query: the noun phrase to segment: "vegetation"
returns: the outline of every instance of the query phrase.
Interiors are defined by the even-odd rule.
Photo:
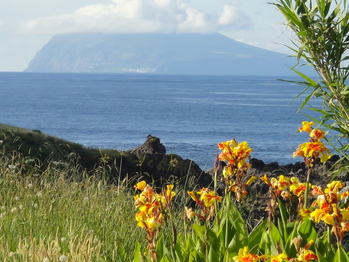
[[[306,65],[310,65],[320,78],[315,80],[308,76],[303,74],[297,69],[293,68],[296,73],[303,78],[303,81],[293,81],[293,82],[306,86],[305,91],[309,89],[310,93],[306,98],[301,107],[307,106],[313,97],[320,98],[323,103],[323,108],[311,108],[321,114],[319,119],[312,119],[335,133],[336,137],[336,141],[335,146],[339,145],[338,152],[347,158],[346,153],[349,148],[349,87],[347,84],[349,73],[348,61],[349,57],[347,52],[349,48],[349,6],[346,0],[341,1],[333,0],[278,0],[272,4],[282,13],[286,20],[288,26],[295,34],[294,46],[289,48],[295,52],[300,62],[306,60]]]
[[[182,185],[169,183],[161,189],[144,181],[137,182],[134,189],[130,188],[131,180],[127,177],[110,180],[110,175],[122,168],[116,161],[111,166],[107,152],[89,151],[78,145],[50,137],[45,138],[51,143],[44,142],[39,131],[14,130],[2,125],[0,168],[0,261],[163,261],[211,261],[258,262],[262,261],[283,262],[307,261],[336,262],[349,261],[347,238],[349,229],[349,191],[343,182],[332,180],[325,187],[312,184],[311,177],[316,161],[324,163],[330,158],[330,153],[324,142],[326,134],[320,127],[314,128],[315,122],[340,134],[342,146],[337,150],[346,158],[349,137],[348,88],[345,82],[349,74],[348,68],[342,65],[348,59],[344,54],[349,44],[349,18],[346,1],[340,2],[333,0],[278,0],[274,5],[284,14],[290,28],[295,32],[300,44],[296,51],[298,56],[312,65],[322,80],[317,82],[294,69],[305,81],[299,83],[313,89],[302,105],[307,104],[314,95],[323,99],[324,109],[315,109],[322,114],[322,120],[304,121],[298,131],[309,133],[309,140],[298,146],[292,156],[303,158],[308,171],[305,182],[287,174],[276,177],[263,176],[259,179],[269,187],[268,199],[265,211],[267,215],[259,220],[250,219],[244,212],[248,207],[249,187],[258,178],[247,175],[251,165],[248,160],[252,151],[247,142],[228,141],[218,144],[221,153],[217,158],[215,169],[214,182],[211,188],[191,188],[188,192],[188,184]],[[74,148],[78,157],[97,160],[90,169],[83,168],[71,155],[67,157],[68,148]],[[32,141],[43,146],[35,147],[29,146]],[[122,157],[119,152],[108,152],[118,157]],[[226,163],[223,169],[218,165],[219,161]],[[225,187],[219,188],[218,181],[223,183]]]

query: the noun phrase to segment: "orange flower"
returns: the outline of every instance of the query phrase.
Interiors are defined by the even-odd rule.
[[[311,211],[308,209],[302,208],[300,209],[299,209],[298,213],[300,217],[304,218],[306,217],[310,217]]]
[[[218,196],[215,195],[215,192],[206,188],[202,188],[201,190],[196,193],[200,195],[200,200],[203,202],[206,207],[211,207],[217,200],[217,202],[221,202],[222,201],[222,197]]]
[[[240,249],[238,253],[238,256],[233,257],[234,262],[257,262],[261,260],[261,257],[254,254],[252,254],[248,252],[248,247],[244,246],[246,247]]]
[[[320,161],[323,162],[327,161],[330,157],[330,152],[324,145],[320,140],[321,139],[325,138],[325,133],[321,130],[317,128],[314,129],[313,130],[311,126],[315,123],[313,122],[304,121],[302,124],[303,125],[299,130],[300,132],[304,131],[309,133],[310,138],[310,142],[306,142],[298,146],[297,150],[293,153],[293,157],[299,156],[304,158],[304,160],[307,165],[308,166],[312,166],[314,160],[320,157]]]
[[[300,183],[297,177],[292,177],[290,181],[291,181],[290,191],[295,195],[298,197],[305,193],[306,189],[306,183]],[[310,187],[311,187],[310,183],[309,186]]]
[[[279,256],[271,255],[270,260],[272,262],[284,262],[289,261],[289,260],[288,256],[284,253],[280,253],[282,254],[277,255]]]
[[[325,133],[321,130],[317,128],[316,128],[311,131],[309,136],[312,138],[317,139],[323,139],[325,137]]]
[[[297,258],[298,261],[306,262],[313,261],[318,261],[318,257],[317,256],[313,251],[305,249],[303,249],[301,253]]]
[[[238,168],[247,168],[251,167],[247,164],[246,166],[246,158],[249,158],[252,151],[252,150],[248,145],[246,141],[239,143],[238,144],[236,140],[232,140],[224,142],[218,144],[218,148],[223,152],[219,155],[219,159],[222,161],[227,162],[228,166],[230,165],[234,165]]]

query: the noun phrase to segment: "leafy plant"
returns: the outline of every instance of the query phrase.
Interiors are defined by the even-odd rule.
[[[349,148],[348,144],[349,136],[349,88],[347,81],[349,75],[348,58],[346,52],[349,48],[349,7],[346,0],[341,1],[333,0],[277,0],[272,3],[283,15],[286,19],[287,25],[295,34],[294,47],[290,47],[296,54],[299,61],[306,61],[308,65],[312,66],[319,79],[315,80],[304,74],[296,67],[292,68],[295,73],[302,77],[303,81],[290,81],[306,86],[301,94],[310,89],[310,92],[303,101],[301,108],[309,104],[311,99],[315,97],[321,98],[323,103],[323,108],[310,108],[321,114],[321,120],[312,118],[313,120],[325,126],[339,135],[339,152],[344,155]]]

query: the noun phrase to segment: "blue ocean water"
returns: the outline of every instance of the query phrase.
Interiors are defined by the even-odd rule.
[[[292,159],[292,153],[299,144],[307,140],[307,134],[296,134],[297,128],[307,118],[300,113],[296,113],[301,100],[292,101],[301,91],[303,87],[290,83],[279,81],[276,77],[194,76],[115,74],[48,74],[26,73],[0,73],[0,92],[1,106],[0,123],[31,129],[37,129],[45,133],[78,143],[88,147],[128,150],[141,145],[149,134],[159,137],[169,153],[175,153],[185,158],[194,160],[204,169],[212,167],[215,154],[219,152],[216,144],[234,138],[240,142],[248,141],[253,150],[252,157],[260,159],[267,163],[276,161],[283,165],[300,159]]]

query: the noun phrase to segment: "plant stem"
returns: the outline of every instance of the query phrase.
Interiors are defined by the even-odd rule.
[[[308,169],[306,183],[306,187],[304,199],[304,209],[307,209],[309,200],[308,201],[309,189],[310,176],[312,169],[310,166]]]

